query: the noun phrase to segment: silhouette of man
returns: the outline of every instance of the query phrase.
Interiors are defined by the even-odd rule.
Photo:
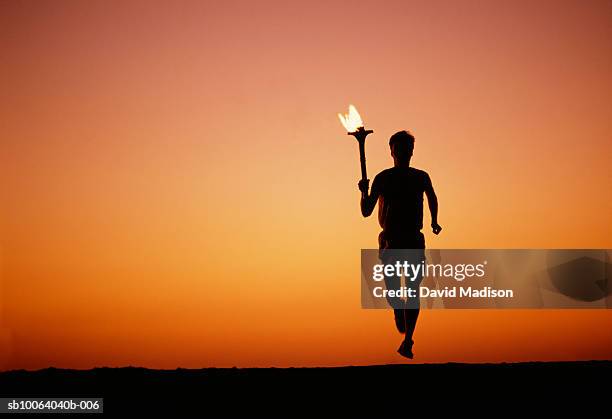
[[[433,233],[437,235],[442,229],[438,223],[438,202],[429,175],[424,171],[410,167],[410,160],[413,154],[415,137],[407,131],[399,131],[390,137],[389,144],[394,166],[379,173],[374,179],[370,194],[368,194],[369,179],[363,179],[357,184],[362,194],[360,203],[362,215],[367,218],[372,213],[377,202],[379,206],[378,220],[382,230],[379,236],[379,257],[384,264],[393,263],[397,258],[397,253],[391,249],[418,249],[419,259],[424,260],[425,239],[421,231],[423,224],[423,194],[427,195],[428,204],[431,215],[431,225]],[[395,298],[387,298],[394,310],[395,322],[399,332],[406,335],[398,350],[402,356],[413,358],[412,348],[414,343],[412,338],[419,312],[418,286],[423,276],[419,276],[411,282],[406,278],[406,286],[417,291],[417,297],[409,302]],[[398,289],[401,284],[401,277],[385,276],[386,289]]]

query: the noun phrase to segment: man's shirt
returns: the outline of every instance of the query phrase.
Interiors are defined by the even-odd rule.
[[[423,226],[423,195],[426,190],[431,188],[431,181],[429,175],[424,171],[409,167],[394,167],[382,171],[375,177],[372,186],[372,194],[378,194],[379,211],[378,216],[379,223],[383,230],[382,234],[389,240],[396,238],[408,237],[420,231]]]

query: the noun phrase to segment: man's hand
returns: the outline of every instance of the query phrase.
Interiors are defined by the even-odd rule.
[[[436,222],[435,222],[431,224],[432,230],[434,234],[438,235],[442,229],[442,227]]]
[[[369,189],[369,179],[361,179],[358,183],[358,187],[361,192],[367,194]]]

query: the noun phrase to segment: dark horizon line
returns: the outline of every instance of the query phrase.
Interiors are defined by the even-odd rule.
[[[162,372],[186,372],[207,371],[211,370],[216,371],[228,371],[289,370],[330,370],[353,369],[422,367],[428,367],[432,368],[441,367],[480,367],[543,366],[577,365],[584,364],[598,364],[604,366],[612,366],[612,359],[601,360],[597,359],[590,360],[548,361],[491,362],[456,362],[434,363],[409,363],[387,364],[357,365],[333,366],[318,366],[262,367],[213,367],[191,368],[178,367],[173,369],[160,369],[129,365],[129,366],[114,367],[104,366],[85,369],[49,367],[32,370],[28,369],[22,369],[0,370],[0,375],[15,373],[73,372],[90,372],[111,370],[116,371],[122,370],[137,371]]]

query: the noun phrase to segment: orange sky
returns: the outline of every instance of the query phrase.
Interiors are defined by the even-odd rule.
[[[377,247],[377,219],[361,219],[359,208],[357,143],[345,134],[335,114],[354,102],[374,134],[367,139],[368,170],[372,175],[390,165],[387,138],[398,129],[409,129],[417,136],[413,165],[429,171],[440,200],[441,236],[425,233],[429,248],[612,248],[612,168],[612,4],[608,1],[473,2],[437,1],[205,2],[14,1],[0,3],[1,84],[0,191],[0,365],[1,369],[138,365],[154,368],[341,365],[403,362],[395,352],[400,341],[389,311],[360,309],[359,249]],[[423,311],[415,334],[417,362],[612,359],[612,311],[460,311]]]

